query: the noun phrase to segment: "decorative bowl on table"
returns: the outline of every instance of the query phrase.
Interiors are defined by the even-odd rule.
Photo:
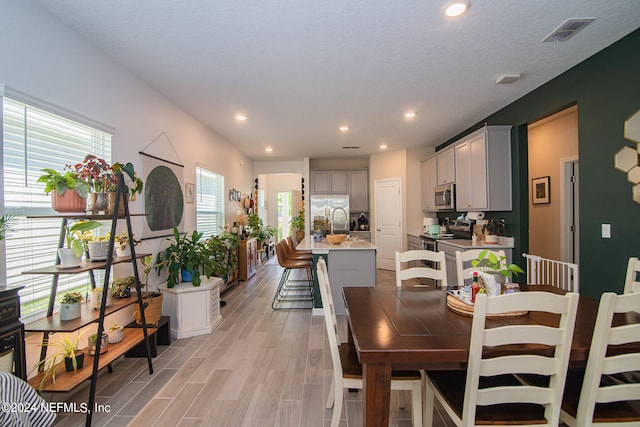
[[[327,234],[326,239],[331,243],[337,245],[342,243],[345,239],[345,234]]]

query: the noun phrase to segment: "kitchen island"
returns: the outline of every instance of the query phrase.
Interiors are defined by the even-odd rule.
[[[349,239],[338,245],[332,244],[325,239],[319,242],[313,241],[312,237],[307,236],[296,248],[302,250],[310,250],[313,255],[315,273],[318,259],[324,258],[327,265],[336,314],[347,314],[343,298],[342,288],[346,286],[376,286],[376,246],[370,242],[359,239]],[[314,274],[314,309],[322,307],[317,279]]]

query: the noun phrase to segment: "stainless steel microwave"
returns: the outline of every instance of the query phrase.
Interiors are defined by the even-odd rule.
[[[443,210],[453,210],[455,207],[455,184],[446,184],[435,187],[435,204],[436,208]]]

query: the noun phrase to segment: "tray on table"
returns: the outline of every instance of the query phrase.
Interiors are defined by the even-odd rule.
[[[447,307],[456,313],[468,316],[473,316],[474,312],[474,304],[461,296],[460,291],[456,290],[447,291]],[[528,311],[513,311],[511,312],[493,314],[487,314],[488,318],[521,316],[528,313]]]

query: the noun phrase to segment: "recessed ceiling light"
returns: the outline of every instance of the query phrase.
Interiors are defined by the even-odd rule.
[[[266,150],[264,151],[269,153],[273,151],[273,148],[271,147],[267,147],[264,149]]]
[[[404,112],[404,117],[408,119],[411,119],[416,117],[416,112],[406,112],[405,114]]]
[[[245,121],[249,118],[246,115],[242,114],[237,114],[235,118],[236,118],[237,121]]]
[[[347,126],[340,126],[339,129],[341,132],[347,132],[349,131],[349,127]]]
[[[386,144],[382,144],[378,147],[383,150],[387,148],[388,146]]]
[[[454,1],[447,5],[445,11],[445,15],[451,17],[456,17],[461,15],[466,12],[469,6],[469,1]]]

